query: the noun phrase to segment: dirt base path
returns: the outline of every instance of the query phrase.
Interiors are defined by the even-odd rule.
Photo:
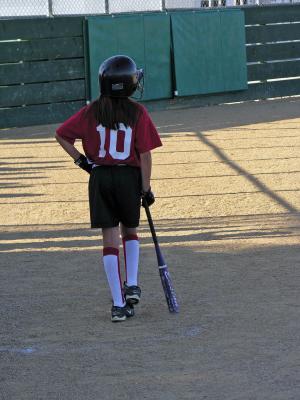
[[[1,400],[77,400],[186,400],[295,400],[299,398],[299,286],[300,134],[300,100],[295,99],[158,112],[152,114],[161,134],[164,146],[153,153],[153,187],[157,200],[152,210],[162,248],[170,269],[181,307],[181,313],[175,316],[168,313],[157,272],[155,256],[144,214],[141,223],[141,266],[140,281],[143,292],[142,304],[136,308],[136,317],[118,325],[110,323],[110,298],[101,264],[101,239],[99,230],[90,230],[87,196],[87,174],[77,168],[53,140],[55,126],[0,130],[1,166],[1,261],[0,272],[1,328],[0,336]]]

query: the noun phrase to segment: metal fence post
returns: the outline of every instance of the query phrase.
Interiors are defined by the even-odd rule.
[[[162,0],[162,11],[165,11],[166,7],[165,0]]]
[[[105,0],[105,13],[108,14],[109,14],[109,0]]]
[[[48,9],[49,17],[53,17],[53,0],[48,0]]]

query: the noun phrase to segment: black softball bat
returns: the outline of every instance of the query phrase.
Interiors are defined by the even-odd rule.
[[[152,236],[153,241],[155,248],[160,276],[162,285],[165,295],[169,311],[172,313],[179,313],[179,307],[177,301],[176,296],[171,280],[169,272],[159,245],[154,226],[149,207],[147,203],[144,198],[143,203],[147,217]]]

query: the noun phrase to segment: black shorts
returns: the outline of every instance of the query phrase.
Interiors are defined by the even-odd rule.
[[[89,200],[90,210],[91,228],[107,228],[119,226],[120,221],[125,227],[134,228],[139,226],[141,199],[141,179],[140,168],[128,166],[100,166],[94,168],[91,173],[89,181]]]

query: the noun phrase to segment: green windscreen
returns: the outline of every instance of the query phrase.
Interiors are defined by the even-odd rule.
[[[90,82],[90,87],[91,99],[95,99],[99,95],[98,78],[98,72],[100,64],[106,59],[114,55],[121,54],[128,55],[134,59],[138,67],[144,69],[144,89],[143,100],[152,100],[166,98],[170,98],[172,94],[171,83],[170,38],[170,16],[162,13],[155,13],[151,14],[143,14],[110,16],[88,17],[87,21]]]
[[[246,89],[247,85],[246,53],[245,42],[245,35],[244,14],[242,10],[237,9],[233,10],[220,10],[177,12],[171,14],[174,58],[174,65],[177,95],[182,96],[222,92]]]

